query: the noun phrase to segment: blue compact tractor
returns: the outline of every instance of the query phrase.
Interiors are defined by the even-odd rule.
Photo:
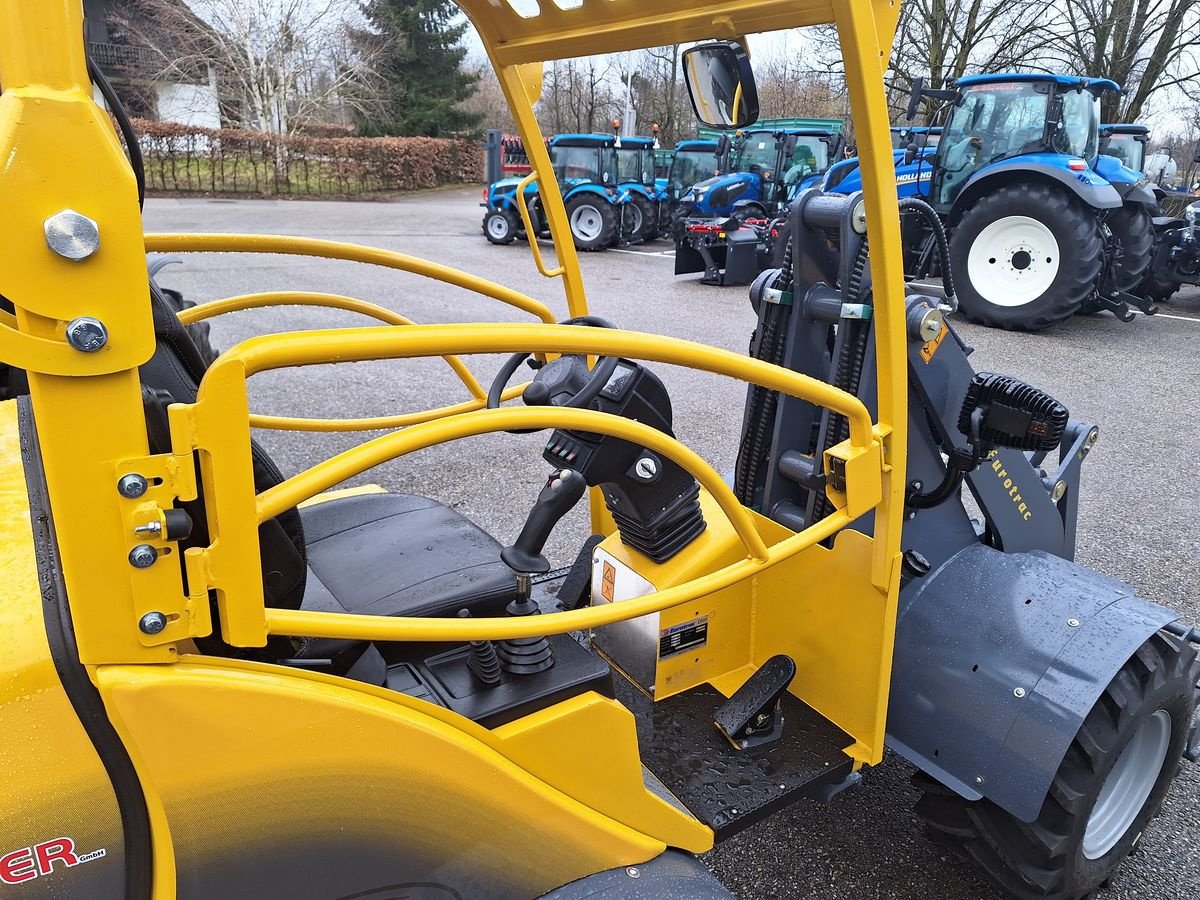
[[[553,169],[565,202],[569,223],[576,247],[587,251],[602,250],[617,242],[621,233],[622,207],[629,202],[628,193],[618,188],[615,138],[602,134],[565,134],[552,137],[548,143]],[[521,179],[509,178],[492,183],[485,191],[483,231],[490,242],[509,245],[523,230],[516,193]],[[538,196],[537,183],[527,185],[522,201],[527,204],[536,236],[548,230]]]
[[[912,144],[897,153],[896,179],[899,196],[928,200],[949,231],[950,267],[962,310],[973,321],[1006,329],[1038,330],[1082,312],[1110,310],[1126,321],[1132,318],[1130,303],[1149,313],[1155,311],[1151,301],[1135,293],[1148,273],[1154,255],[1156,202],[1140,173],[1099,152],[1099,96],[1121,88],[1111,80],[1040,74],[1002,74],[961,77],[952,90],[930,91],[918,85],[910,109],[914,112],[922,95],[950,101],[950,113],[935,147]],[[906,270],[918,277],[940,275],[935,233],[923,215],[903,217],[907,249]],[[824,189],[849,194],[862,189],[861,172],[853,165],[827,176]]]
[[[654,139],[647,137],[618,137],[615,144],[618,189],[628,195],[628,201],[623,208],[622,235],[632,242],[643,242],[657,239],[665,212],[666,193],[659,189],[655,176]]]

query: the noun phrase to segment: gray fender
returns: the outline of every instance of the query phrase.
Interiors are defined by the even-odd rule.
[[[1137,597],[1127,585],[1045,552],[1006,553],[975,543],[956,554],[930,575],[911,581],[902,593],[896,635],[887,738],[892,749],[970,801],[986,797],[1021,820],[1031,823],[1038,815],[1054,775],[1087,714],[1120,668],[1155,631],[1179,617],[1172,611]]]
[[[982,192],[991,189],[991,183],[1007,183],[1027,179],[1031,172],[1057,182],[1077,196],[1088,206],[1098,209],[1117,208],[1122,206],[1122,198],[1111,184],[1089,169],[1076,173],[1045,164],[1017,158],[988,167],[967,181],[954,204],[956,211],[968,200],[972,202]]]
[[[1112,185],[1121,197],[1123,201],[1127,203],[1131,202],[1140,203],[1156,211],[1158,207],[1158,199],[1150,185],[1137,183],[1123,183]]]

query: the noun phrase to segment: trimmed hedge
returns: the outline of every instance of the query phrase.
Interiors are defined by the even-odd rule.
[[[227,129],[218,130],[141,120],[134,121],[145,161],[147,188],[151,193],[315,197],[367,197],[462,183],[484,182],[484,153],[476,143],[466,139],[325,137],[310,134],[286,136]]]

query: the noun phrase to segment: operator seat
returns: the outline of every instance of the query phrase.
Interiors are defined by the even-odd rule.
[[[452,617],[465,607],[477,616],[499,615],[516,593],[516,576],[501,562],[499,542],[455,510],[426,498],[406,494],[373,493],[341,497],[286,511],[260,527],[260,547],[266,602],[269,607],[395,616]],[[177,299],[168,297],[151,280],[150,287],[157,339],[154,357],[140,368],[152,453],[169,450],[165,407],[171,402],[193,402],[208,362],[176,315]],[[274,661],[291,658],[332,658],[355,646],[354,642],[273,640],[263,652],[230,647],[215,635],[196,641],[204,652]],[[251,449],[257,492],[284,480],[263,447],[252,441]],[[191,511],[196,526],[189,543],[199,545],[209,542],[199,503]]]

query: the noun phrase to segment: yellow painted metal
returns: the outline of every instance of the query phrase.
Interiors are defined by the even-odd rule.
[[[239,234],[145,234],[145,252],[216,252],[302,255],[370,264],[406,271],[463,288],[520,309],[548,323],[556,322],[554,315],[543,303],[505,286],[446,266],[393,251],[334,241],[290,236]]]
[[[498,66],[537,62],[713,39],[734,39],[738,36],[832,22],[838,1],[828,0],[725,0],[719,4],[704,0],[587,0],[568,10],[549,0],[540,3],[540,14],[526,17],[517,13],[509,3],[486,0],[462,0],[457,4],[468,14]]]
[[[446,874],[448,882],[470,876],[477,886],[472,896],[533,896],[594,871],[641,862],[660,853],[669,841],[704,847],[706,835],[686,815],[654,800],[642,786],[641,769],[627,764],[637,758],[633,718],[582,698],[563,710],[561,724],[551,715],[498,735],[441,708],[385,689],[295,670],[193,656],[172,667],[103,666],[95,678],[115,725],[132,751],[151,809],[165,812],[171,846],[156,846],[156,857],[183,856],[183,848],[202,847],[207,858],[218,859],[270,838],[282,820],[289,828],[276,852],[322,852],[320,826],[331,821],[355,843],[386,841],[396,857]],[[587,721],[591,748],[604,762],[591,766],[576,757],[573,774],[545,758],[548,746],[564,746],[563,731],[572,729],[569,720]],[[507,823],[519,823],[519,845],[537,852],[514,852],[514,831]],[[304,790],[269,790],[267,785],[304,785]],[[534,746],[537,731],[546,737],[546,745]],[[606,801],[594,803],[596,793],[608,790]],[[390,827],[405,820],[421,827]]]
[[[0,609],[0,753],[5,773],[0,782],[0,841],[7,852],[56,835],[70,835],[82,851],[108,847],[112,853],[120,839],[120,812],[106,773],[62,685],[48,644],[43,599],[15,401],[0,402],[0,577],[5,585]]]
[[[550,278],[558,277],[564,274],[567,269],[561,264],[552,270],[548,269],[544,262],[540,246],[536,237],[537,232],[533,225],[528,207],[525,199],[525,190],[538,176],[536,170],[531,172],[518,183],[515,191],[516,205],[527,235],[536,266],[541,274],[545,277]]]
[[[151,356],[155,343],[134,179],[107,114],[94,104],[85,66],[82,5],[76,0],[0,1],[0,194],[5,200],[0,235],[0,291],[14,304],[16,329],[0,324],[0,360],[26,369],[67,590],[73,601],[72,619],[82,660],[170,661],[174,647],[147,648],[138,638],[134,585],[127,556],[130,544],[113,475],[113,461],[144,456],[148,450],[137,367]],[[69,208],[98,223],[100,247],[86,259],[73,261],[51,252],[44,236],[44,219]],[[64,341],[65,323],[80,315],[94,316],[107,326],[109,342],[95,354],[76,351]]]
[[[587,806],[622,823],[663,839],[668,845],[700,853],[713,846],[713,831],[645,789],[635,734],[636,729],[634,717],[620,702],[588,692],[498,727],[493,733],[502,744],[503,751],[535,776],[567,793]],[[581,769],[588,774],[580,778]]]
[[[563,200],[533,108],[534,103],[541,90],[541,59],[529,61],[537,65],[497,66],[498,81],[505,95],[531,165],[530,179],[537,179],[544,212],[553,239],[570,317],[588,314],[588,305],[578,261],[578,254],[569,225]],[[532,244],[536,240],[531,231],[526,231]],[[484,44],[490,55],[493,51]],[[527,218],[527,209],[521,215]],[[534,70],[538,73],[535,81]]]
[[[319,292],[263,292],[225,298],[189,308],[178,312],[178,319],[182,324],[187,325],[233,312],[289,305],[331,308],[355,312],[395,326],[409,326],[415,324],[411,319],[379,305],[348,296]],[[458,376],[473,398],[486,400],[486,393],[473,375],[457,357],[451,356],[445,358],[449,366]]]
[[[878,395],[877,407],[885,461],[884,501],[875,515],[871,581],[876,589],[887,590],[895,581],[899,563],[907,448],[908,392],[903,261],[888,113],[881,85],[899,11],[899,0],[839,0],[833,7],[845,65],[847,85],[856,132],[871,245],[870,262],[872,280]],[[894,604],[897,598],[893,592],[889,602]]]

